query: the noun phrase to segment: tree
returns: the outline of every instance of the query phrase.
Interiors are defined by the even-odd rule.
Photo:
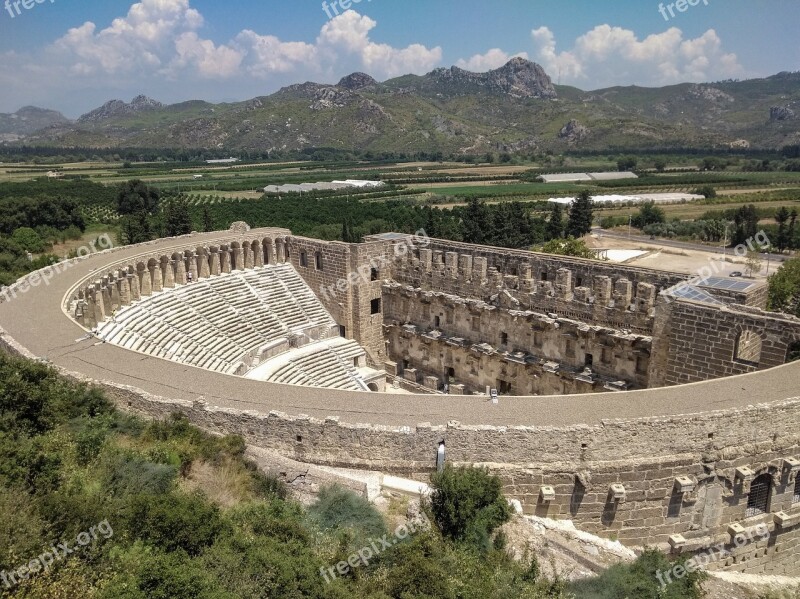
[[[724,170],[727,166],[726,161],[721,159],[717,157],[705,157],[699,164],[700,169],[706,171],[711,171]]]
[[[175,198],[168,201],[165,207],[164,214],[164,235],[168,237],[175,237],[188,234],[192,232],[192,224],[188,204],[184,198]]]
[[[31,228],[27,227],[22,227],[15,230],[12,235],[12,240],[27,252],[38,253],[42,252],[46,249],[46,245],[38,233]]]
[[[707,199],[715,198],[717,195],[715,188],[709,185],[705,185],[695,190],[696,194],[704,196]]]
[[[664,210],[656,205],[655,202],[649,202],[642,205],[639,212],[632,220],[632,225],[637,228],[643,229],[646,225],[664,223],[666,220]]]
[[[493,237],[493,233],[491,229],[489,213],[485,204],[477,198],[471,197],[462,217],[462,236],[465,242],[476,244],[484,244]]]
[[[203,211],[203,232],[211,232],[215,230],[214,227],[213,218],[209,209],[208,206],[204,206]]]
[[[779,311],[800,316],[800,255],[788,260],[769,278],[768,305],[770,310]]]
[[[666,168],[667,164],[667,163],[666,159],[662,158],[656,158],[653,163],[655,168],[657,172],[664,172]]]
[[[755,251],[751,251],[747,253],[746,268],[749,276],[754,276],[760,273],[762,266],[763,262],[761,257],[759,253]]]
[[[462,467],[455,468],[448,464],[443,471],[431,475],[432,492],[430,498],[430,506],[435,523],[444,536],[456,541],[463,541],[486,549],[491,532],[511,518],[511,508],[502,493],[502,486],[500,478],[490,475],[486,469]]]
[[[564,232],[563,211],[562,205],[558,203],[552,203],[550,216],[546,228],[546,239],[548,240],[558,239],[562,238]]]
[[[732,241],[732,245],[739,245],[754,237],[758,231],[759,216],[757,210],[754,205],[751,204],[743,206],[735,213],[734,217],[735,229]]]
[[[596,253],[588,247],[583,240],[577,240],[572,237],[565,239],[554,239],[539,247],[537,251],[544,253],[551,254],[593,259],[597,258]]]
[[[776,246],[779,252],[783,252],[791,243],[791,236],[787,224],[790,218],[790,213],[786,207],[780,207],[775,215],[775,220],[778,225],[778,233],[776,239]]]
[[[154,214],[159,204],[160,196],[157,189],[148,186],[143,182],[139,180],[131,180],[122,186],[119,191],[117,197],[117,211],[122,215],[129,215],[141,212],[145,212],[149,214]]]
[[[629,171],[635,169],[638,163],[637,157],[632,156],[625,156],[618,159],[617,164],[619,172],[625,171]]]
[[[565,232],[566,236],[571,236],[577,239],[591,232],[593,220],[593,203],[588,191],[584,189],[572,203],[570,207],[569,217]]]
[[[359,240],[357,235],[354,231],[353,223],[351,218],[347,218],[343,221],[342,228],[342,241],[346,243],[358,243]]]
[[[135,244],[150,241],[153,237],[153,233],[149,218],[146,212],[140,212],[140,213],[123,217],[120,221],[121,235],[121,239],[124,244]]]

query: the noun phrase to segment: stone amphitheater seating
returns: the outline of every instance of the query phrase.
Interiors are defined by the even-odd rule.
[[[341,338],[335,338],[317,342],[281,355],[267,362],[249,373],[247,377],[269,382],[360,391],[369,390],[355,365],[355,359],[362,358],[365,354],[364,350],[354,341]]]
[[[275,382],[330,387],[353,390],[367,390],[366,384],[354,365],[354,359],[365,357],[365,352],[356,342],[332,336],[337,324],[293,267],[287,263],[217,276],[156,293],[120,310],[115,318],[107,320],[98,327],[98,335],[108,342],[150,355],[227,374],[246,374],[257,362],[262,350],[286,344],[288,350],[290,339],[322,339],[286,352],[268,361],[280,364],[281,368],[268,368]]]

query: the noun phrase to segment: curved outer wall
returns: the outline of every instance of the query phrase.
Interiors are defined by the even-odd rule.
[[[231,237],[227,232],[181,240],[163,240],[135,248],[123,248],[71,262],[46,285],[39,285],[0,305],[0,345],[8,352],[32,358],[46,356],[65,376],[101,387],[123,409],[156,418],[180,411],[205,430],[242,435],[249,443],[278,451],[289,457],[313,463],[376,469],[421,477],[433,470],[436,444],[445,438],[451,462],[485,464],[502,477],[507,495],[521,500],[526,513],[573,520],[581,529],[616,538],[631,546],[656,545],[671,551],[697,551],[722,543],[730,553],[710,567],[742,571],[797,574],[800,510],[795,491],[795,471],[789,458],[800,457],[800,397],[800,363],[722,380],[654,390],[585,396],[503,398],[500,406],[487,405],[483,398],[443,396],[386,396],[278,386],[208,373],[155,359],[140,359],[136,365],[121,366],[129,352],[109,346],[80,345],[69,354],[55,351],[80,337],[81,331],[60,309],[64,294],[118,259],[181,244],[197,248],[198,242]],[[772,490],[768,512],[745,519],[750,482],[760,474],[769,474]],[[746,531],[767,523],[770,535],[736,545],[728,525],[739,521]],[[675,477],[690,477],[694,487],[684,494],[677,491]],[[542,485],[553,486],[556,496],[547,503],[540,498]],[[625,498],[613,500],[611,484],[623,484]],[[19,282],[23,287],[43,276],[35,272]],[[748,467],[753,475],[736,476],[740,467]]]

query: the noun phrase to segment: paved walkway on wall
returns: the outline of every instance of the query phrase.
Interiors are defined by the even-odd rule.
[[[621,393],[544,397],[501,397],[498,406],[479,396],[406,395],[351,392],[271,384],[215,373],[136,353],[94,339],[77,341],[87,333],[61,310],[63,297],[78,281],[102,270],[104,266],[136,255],[238,238],[234,233],[216,233],[171,240],[91,256],[55,276],[48,285],[40,285],[0,305],[0,327],[31,352],[67,369],[95,379],[104,379],[140,388],[152,394],[179,399],[192,400],[201,397],[218,406],[268,413],[274,409],[291,415],[304,414],[316,417],[338,416],[342,422],[413,426],[424,421],[440,426],[452,420],[471,425],[506,425],[561,426],[599,423],[605,419],[628,419],[686,414],[729,409],[797,397],[800,393],[800,362],[753,374],[677,387]],[[247,237],[257,237],[255,230]]]

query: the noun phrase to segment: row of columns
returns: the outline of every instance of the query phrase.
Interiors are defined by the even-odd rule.
[[[82,288],[75,298],[74,317],[83,325],[91,328],[106,320],[115,310],[165,289],[187,284],[190,278],[194,281],[233,272],[262,267],[266,264],[278,264],[289,262],[289,242],[285,237],[258,243],[256,252],[250,243],[245,243],[238,247],[224,248],[204,248],[199,252],[192,250],[176,259],[163,256],[150,267],[150,258],[142,271],[133,265],[106,275]]]

